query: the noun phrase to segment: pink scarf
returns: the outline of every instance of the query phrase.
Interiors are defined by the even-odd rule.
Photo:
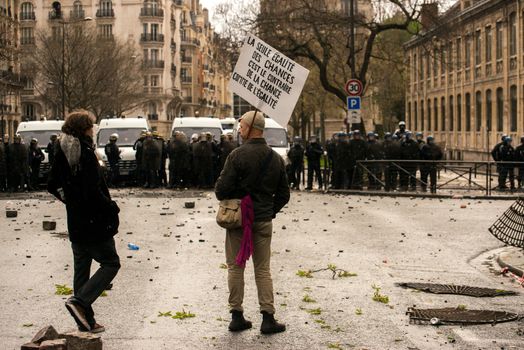
[[[254,246],[253,239],[253,234],[254,212],[253,202],[250,195],[247,195],[241,199],[240,207],[241,205],[242,223],[243,235],[240,248],[238,253],[236,257],[236,264],[244,269],[247,261],[253,253]]]

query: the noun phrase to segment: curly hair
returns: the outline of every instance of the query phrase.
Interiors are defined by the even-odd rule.
[[[87,111],[75,111],[68,116],[65,121],[62,127],[62,131],[66,134],[71,135],[77,137],[83,136],[87,130],[91,129],[94,125],[93,119]]]

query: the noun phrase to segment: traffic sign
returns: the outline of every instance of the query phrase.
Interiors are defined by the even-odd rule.
[[[351,110],[349,116],[349,122],[352,124],[357,124],[361,123],[361,111],[359,110]]]
[[[348,98],[347,96],[347,109],[351,111],[352,110],[360,110],[361,108],[361,98],[358,96],[353,97],[349,96]]]
[[[349,79],[345,85],[345,90],[349,96],[361,96],[363,91],[363,85],[361,81],[357,79]]]

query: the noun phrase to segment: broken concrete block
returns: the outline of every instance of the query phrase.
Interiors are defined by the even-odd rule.
[[[47,340],[53,340],[58,339],[59,334],[58,333],[54,328],[53,326],[49,325],[39,330],[35,335],[31,341],[33,343],[40,343]]]
[[[43,230],[48,231],[55,230],[56,228],[56,222],[54,221],[43,221]]]
[[[195,208],[195,202],[185,202],[185,208],[186,208],[190,209]]]
[[[6,210],[6,217],[9,218],[13,218],[17,217],[18,212],[15,210]]]
[[[32,350],[39,349],[39,345],[35,343],[31,342],[32,343],[27,343],[22,345],[21,348],[21,350]]]
[[[41,343],[39,349],[42,350],[68,350],[68,344],[66,339],[57,339],[53,340],[47,340]]]
[[[59,337],[67,340],[67,350],[102,350],[102,341],[100,337],[91,333],[85,332],[76,331],[73,331],[58,335]]]

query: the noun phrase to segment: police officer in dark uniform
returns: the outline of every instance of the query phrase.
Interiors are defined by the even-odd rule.
[[[416,176],[417,164],[412,162],[404,162],[402,168],[403,168],[400,172],[400,186],[402,191],[407,191],[409,183],[409,189],[412,191],[416,191]],[[412,139],[412,133],[408,131],[404,134],[404,139],[401,143],[401,160],[420,160],[420,150],[418,145],[416,141]]]
[[[162,149],[159,147],[159,143],[155,140],[151,132],[147,132],[144,142],[143,141],[142,163],[145,175],[145,188],[158,188],[158,174],[161,164]]]
[[[500,174],[502,170],[501,168],[501,164],[498,163],[501,161],[500,148],[503,145],[505,138],[509,136],[507,134],[503,134],[501,138],[501,141],[494,146],[491,152],[492,157],[496,164],[497,173],[499,174],[499,178],[500,178]]]
[[[57,144],[58,137],[57,134],[52,134],[50,138],[50,140],[46,148],[46,152],[48,155],[48,160],[50,168],[53,165],[55,157],[55,148]]]
[[[135,178],[138,186],[143,186],[145,183],[145,173],[143,163],[143,145],[146,135],[145,130],[135,142],[133,146],[133,150],[135,150],[136,168]]]
[[[304,149],[301,143],[301,139],[295,136],[294,141],[292,148],[288,152],[288,156],[290,160],[291,164],[291,175],[290,183],[293,183],[293,188],[299,191],[300,187],[301,175],[303,171],[304,165]]]
[[[346,189],[349,182],[347,177],[348,177],[347,169],[349,161],[349,144],[346,133],[340,132],[342,133],[338,133],[338,138],[334,148],[334,160],[333,183],[333,189]]]
[[[422,163],[421,168],[421,180],[422,182],[421,187],[423,192],[427,192],[428,174],[430,179],[430,189],[431,193],[436,193],[437,168],[437,164],[433,163]],[[441,149],[435,142],[433,136],[427,136],[427,143],[424,144],[421,149],[421,160],[430,160],[435,161],[442,160],[443,156],[443,153]]]
[[[406,124],[404,121],[400,121],[398,125],[398,129],[394,133],[398,138],[401,143],[405,135],[408,131],[406,129]]]
[[[110,187],[114,186],[118,186],[120,174],[119,169],[119,162],[121,158],[120,156],[121,152],[117,144],[118,134],[115,133],[110,136],[109,141],[105,146],[105,154],[107,158],[109,165],[109,172],[110,170],[109,179],[109,185]]]
[[[514,175],[514,163],[510,163],[515,160],[515,151],[512,145],[512,138],[508,136],[504,138],[504,142],[499,147],[498,153],[499,153],[501,163],[502,162],[510,162],[508,163],[502,163],[500,166],[499,180],[498,178],[499,185],[498,188],[502,191],[507,189],[506,182],[509,174],[510,188],[512,191],[515,190]]]
[[[169,187],[175,189],[183,186],[187,186],[187,174],[189,166],[189,146],[183,139],[183,134],[176,131],[174,135],[167,145],[167,149],[169,160]]]
[[[160,166],[158,170],[158,182],[161,186],[166,187],[168,186],[168,182],[166,169],[167,157],[168,159],[166,144],[165,140],[155,131],[154,133],[153,131],[153,136],[158,146],[161,150],[161,159]]]
[[[308,165],[308,184],[306,190],[312,190],[314,173],[317,179],[320,191],[322,189],[323,181],[321,171],[320,161],[323,154],[323,149],[321,145],[317,141],[317,137],[312,137],[308,146],[307,145],[306,154]]]
[[[219,160],[219,164],[218,173],[220,174],[225,164],[225,162],[230,153],[235,149],[233,142],[229,140],[228,135],[221,135],[221,139],[220,143],[218,147]]]
[[[387,160],[391,160],[398,161],[401,157],[401,152],[400,143],[397,136],[392,134],[388,132],[385,134],[385,138],[383,146],[384,150],[384,158]],[[394,191],[397,189],[399,172],[398,163],[388,163],[385,168],[385,190],[389,192],[390,191]]]
[[[198,182],[198,186],[203,189],[212,188],[213,166],[213,158],[212,145],[207,141],[207,137],[206,133],[201,133],[199,140],[199,142],[193,144],[193,165],[197,175]]]
[[[9,161],[8,168],[10,172],[11,176],[11,185],[13,191],[23,191],[27,182],[27,177],[29,172],[28,163],[28,149],[22,142],[21,135],[16,135],[13,140],[14,141],[9,147]]]
[[[367,145],[365,140],[363,140],[361,134],[359,130],[353,130],[353,136],[349,143],[349,158],[350,160],[348,169],[349,181],[349,188],[361,190],[363,181],[363,173],[361,167],[357,166],[357,162],[361,160],[365,160],[367,155]]]
[[[515,160],[520,163],[516,164],[518,168],[519,172],[518,173],[518,189],[522,189],[524,185],[524,136],[522,136],[520,140],[521,144],[515,148]]]
[[[367,149],[366,160],[381,160],[385,159],[383,145],[379,143],[374,132],[368,132],[367,137]],[[368,190],[379,190],[381,187],[380,182],[378,182],[382,180],[382,164],[376,164],[370,163],[367,165],[368,171]]]
[[[29,151],[28,155],[28,159],[30,170],[30,175],[29,188],[34,190],[38,187],[40,174],[40,166],[45,157],[42,151],[38,146],[38,140],[35,138],[33,138],[30,143]]]

